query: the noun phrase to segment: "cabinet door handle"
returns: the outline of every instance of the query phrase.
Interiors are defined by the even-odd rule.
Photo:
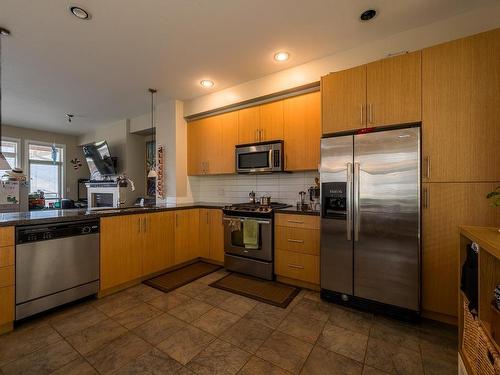
[[[256,129],[254,135],[254,140],[257,141],[258,141],[259,135],[259,129]]]
[[[138,233],[141,233],[142,231],[142,218],[139,217],[138,220],[138,225],[139,223],[138,229]]]
[[[364,110],[362,109],[364,109],[364,105],[362,103],[360,106],[360,124],[363,125],[363,116],[364,118],[363,114]]]
[[[260,141],[263,141],[265,138],[265,129],[261,129],[260,132]]]
[[[209,162],[207,162],[209,161],[205,162],[206,166],[205,173],[206,175],[209,171]]]
[[[431,157],[427,156],[424,158],[425,172],[425,177],[426,179],[430,179],[431,173],[430,158]]]
[[[291,239],[287,239],[288,242],[299,243],[304,243],[304,240]]]
[[[373,122],[373,108],[372,104],[369,104],[368,107],[368,114],[367,116],[369,124],[372,124]]]
[[[302,221],[290,220],[286,220],[290,223],[297,224],[304,224],[304,222]]]
[[[288,264],[288,267],[296,269],[304,269],[304,266],[293,264]]]
[[[429,192],[427,188],[423,188],[423,207],[424,209],[428,209],[430,205],[430,201]]]

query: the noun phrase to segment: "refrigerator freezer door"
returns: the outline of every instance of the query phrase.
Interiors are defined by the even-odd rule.
[[[321,249],[320,278],[321,288],[341,293],[352,294],[353,290],[353,274],[352,231],[352,197],[353,135],[321,139],[321,164],[320,168],[321,182]]]
[[[420,152],[420,129],[416,127],[355,135],[354,140],[354,267],[354,295],[360,297],[417,311],[420,304]]]

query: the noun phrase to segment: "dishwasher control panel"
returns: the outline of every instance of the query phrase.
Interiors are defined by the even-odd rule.
[[[86,220],[81,221],[62,223],[46,224],[22,226],[16,228],[16,244],[44,241],[73,236],[94,234],[95,233],[99,233],[99,220]]]

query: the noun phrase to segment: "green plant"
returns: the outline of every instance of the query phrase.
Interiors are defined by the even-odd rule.
[[[500,205],[500,186],[498,186],[495,190],[487,194],[486,198],[490,200],[491,201],[493,206],[495,206],[499,207]]]

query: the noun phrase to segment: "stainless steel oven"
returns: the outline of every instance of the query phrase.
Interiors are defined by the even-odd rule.
[[[237,173],[266,173],[283,171],[284,166],[283,159],[283,141],[272,141],[249,145],[242,145],[236,146],[235,152],[236,168]]]
[[[273,221],[269,218],[250,218],[225,215],[223,219],[224,221],[224,243],[225,253],[260,260],[269,261],[273,261],[273,250],[272,246],[273,234]],[[247,219],[252,219],[257,220],[259,227],[259,245],[257,249],[246,249],[243,240],[243,222]],[[229,224],[233,221],[240,221],[239,229],[235,229]]]
[[[271,280],[274,278],[273,261],[273,220],[270,218],[259,218],[253,217],[249,218],[241,216],[232,216],[224,215],[224,230],[225,268],[231,271],[247,274],[265,279]],[[257,220],[259,229],[259,240],[257,249],[247,249],[243,242],[243,222],[247,219]],[[235,226],[234,221],[240,224]]]

